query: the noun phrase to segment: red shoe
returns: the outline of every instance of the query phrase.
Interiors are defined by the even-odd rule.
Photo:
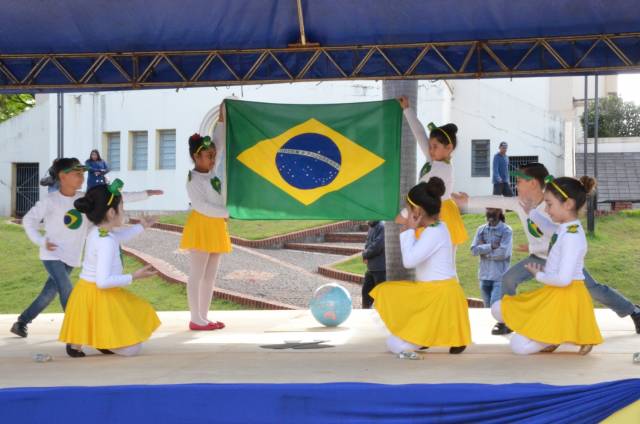
[[[216,329],[211,326],[210,323],[203,325],[201,325],[191,322],[189,324],[189,329],[195,331],[211,331]]]
[[[225,328],[225,324],[221,322],[217,321],[218,322],[213,322],[209,321],[208,324],[213,330],[216,330]]]

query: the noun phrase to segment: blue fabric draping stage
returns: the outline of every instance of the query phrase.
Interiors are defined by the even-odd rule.
[[[309,44],[300,49],[301,30],[296,0],[130,0],[123,2],[108,0],[59,0],[53,3],[34,0],[3,0],[0,16],[0,92],[109,90],[367,78],[465,78],[610,73],[640,70],[640,9],[634,0],[538,0],[533,2],[504,0],[395,0],[345,0],[301,1],[301,15]]]
[[[144,423],[324,423],[410,423],[472,423],[597,423],[640,398],[640,378],[581,386],[552,386],[540,384],[517,384],[495,385],[473,384],[387,385],[363,383],[294,384],[192,384],[184,385],[22,388],[0,389],[0,422],[7,423]]]

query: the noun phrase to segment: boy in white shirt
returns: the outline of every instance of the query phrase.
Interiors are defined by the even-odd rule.
[[[53,162],[53,173],[59,182],[60,189],[47,195],[35,204],[23,218],[23,225],[26,233],[30,240],[41,248],[39,256],[48,274],[48,278],[41,292],[31,304],[20,315],[11,328],[11,332],[21,337],[28,337],[27,325],[34,319],[50,304],[58,293],[63,310],[64,310],[72,288],[69,276],[74,268],[80,266],[82,251],[88,230],[92,224],[74,206],[74,201],[85,194],[78,191],[83,185],[86,168],[75,158],[60,158]],[[128,201],[145,200],[149,195],[163,194],[157,190],[147,190],[146,192],[130,193],[126,196]],[[44,222],[44,236],[40,232],[40,224]]]

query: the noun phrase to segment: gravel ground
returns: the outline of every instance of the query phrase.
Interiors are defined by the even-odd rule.
[[[291,304],[301,307],[306,307],[313,292],[318,286],[335,281],[314,273],[319,265],[325,265],[347,257],[338,255],[329,255],[288,250],[253,249],[235,246],[233,252],[223,257],[216,285],[222,288],[259,297]],[[157,230],[148,230],[125,245],[165,261],[188,274],[189,270],[189,254],[178,250],[180,234]],[[355,307],[361,307],[361,286],[355,283],[338,282],[350,292]]]

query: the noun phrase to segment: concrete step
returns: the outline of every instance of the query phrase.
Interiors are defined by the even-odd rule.
[[[366,243],[367,233],[365,232],[335,232],[326,234],[324,238],[325,242],[340,242],[361,243]]]
[[[325,253],[349,256],[361,252],[365,245],[361,243],[286,243],[284,247],[287,249],[300,250],[304,251]]]

